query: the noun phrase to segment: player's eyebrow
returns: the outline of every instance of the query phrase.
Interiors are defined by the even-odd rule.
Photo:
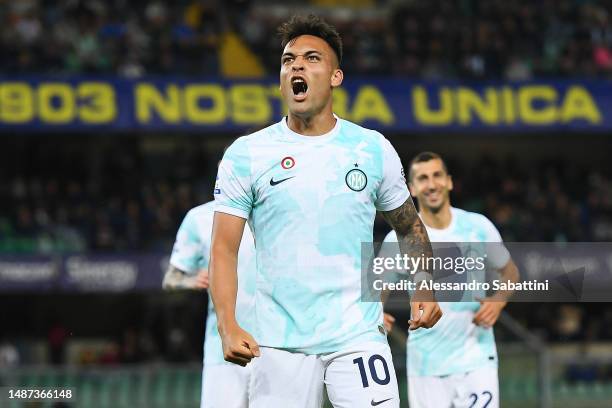
[[[323,55],[323,53],[317,50],[308,50],[303,53],[299,54],[295,54],[292,52],[286,52],[282,54],[281,58],[285,57],[286,56],[290,56],[294,57],[298,55],[303,55],[301,56],[306,57],[310,55],[315,54]]]

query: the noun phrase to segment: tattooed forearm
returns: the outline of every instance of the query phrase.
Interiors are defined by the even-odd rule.
[[[197,276],[188,275],[179,269],[173,266],[174,265],[169,265],[168,269],[165,274],[162,284],[162,288],[166,290],[183,289],[195,289],[196,280]]]
[[[395,231],[398,239],[401,253],[406,254],[411,257],[423,257],[427,258],[433,256],[431,244],[425,227],[419,217],[411,199],[409,197],[404,204],[395,210],[385,212],[381,213]]]

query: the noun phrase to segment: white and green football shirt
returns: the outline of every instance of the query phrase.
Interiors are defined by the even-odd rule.
[[[480,307],[479,302],[438,302],[444,314],[436,325],[428,330],[420,329],[409,332],[407,348],[408,376],[443,376],[452,374],[469,372],[475,369],[487,366],[497,366],[498,361],[493,329],[477,326],[472,321],[475,313]],[[426,225],[429,238],[432,243],[469,243],[502,243],[501,236],[493,224],[483,215],[451,207],[451,224],[446,229],[436,229]],[[487,268],[500,269],[505,266],[511,257],[503,244],[485,247]],[[393,230],[385,237],[385,242],[397,242],[397,236]]]
[[[214,213],[215,201],[195,207],[187,213],[179,228],[170,259],[170,264],[188,274],[196,275],[201,269],[207,269],[209,265],[210,248]],[[253,314],[253,296],[255,272],[255,251],[253,238],[249,229],[245,228],[238,255],[238,267],[239,283],[236,307],[237,322],[247,331],[252,330]],[[217,327],[217,319],[212,300],[209,295],[206,325],[204,351],[204,364],[233,364],[225,362],[220,338]]]
[[[338,118],[335,126],[329,133],[319,136],[304,136],[290,130],[284,117],[280,122],[255,133],[238,139],[227,150],[220,166],[215,195],[218,211],[247,219],[255,237],[257,264],[255,302],[256,316],[254,337],[261,345],[312,354],[335,352],[349,345],[369,341],[386,342],[386,336],[377,327],[382,324],[382,308],[380,302],[361,302],[361,243],[373,241],[373,227],[376,210],[387,211],[400,207],[409,197],[399,157],[389,142],[379,133]]]

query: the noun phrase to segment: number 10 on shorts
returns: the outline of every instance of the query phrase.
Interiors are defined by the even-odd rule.
[[[388,366],[385,360],[382,356],[378,354],[373,354],[368,360],[368,366],[371,378],[376,383],[380,385],[387,385],[390,381],[390,376]],[[365,388],[369,387],[368,377],[366,371],[363,358],[359,356],[359,358],[353,360],[353,363],[357,365],[359,370],[363,387]],[[383,378],[379,377],[376,365],[376,361],[380,361],[384,372]]]

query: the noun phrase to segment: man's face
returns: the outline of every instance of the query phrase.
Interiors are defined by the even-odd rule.
[[[449,193],[453,188],[452,177],[446,172],[441,159],[433,159],[428,161],[416,163],[412,165],[412,170],[413,176],[409,183],[410,191],[413,197],[416,197],[420,206],[422,206],[435,213],[439,211],[443,206],[449,202]]]
[[[342,71],[338,68],[335,54],[332,48],[321,38],[309,35],[302,35],[289,42],[285,47],[281,57],[280,86],[281,93],[291,113],[300,116],[309,116],[320,112],[327,104],[331,103],[332,88],[340,85],[342,81]]]

